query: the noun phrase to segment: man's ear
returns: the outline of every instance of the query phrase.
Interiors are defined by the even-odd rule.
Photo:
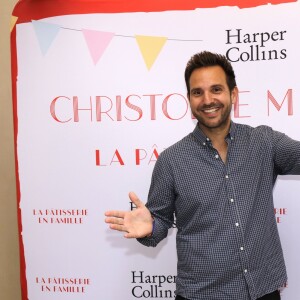
[[[238,98],[239,91],[238,90],[237,86],[235,86],[231,92],[231,96],[232,104],[235,104]]]

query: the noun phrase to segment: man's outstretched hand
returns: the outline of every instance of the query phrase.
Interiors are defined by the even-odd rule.
[[[111,229],[125,232],[124,237],[129,238],[140,238],[150,236],[152,232],[153,220],[150,212],[147,208],[142,201],[140,201],[136,194],[130,191],[129,196],[130,200],[136,205],[136,209],[129,211],[115,211],[117,210],[109,211],[105,213],[106,219],[105,217],[105,222],[109,224]]]

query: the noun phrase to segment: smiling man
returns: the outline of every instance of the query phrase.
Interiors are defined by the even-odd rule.
[[[274,213],[273,188],[278,175],[293,174],[300,174],[300,143],[266,126],[252,127],[232,122],[230,115],[231,109],[237,98],[238,91],[232,66],[224,56],[205,51],[194,55],[188,63],[185,72],[185,78],[191,109],[198,122],[193,132],[164,151],[158,159],[154,169],[147,204],[143,204],[133,192],[128,195],[138,208],[133,211],[106,211],[106,221],[112,229],[125,232],[125,238],[136,238],[146,246],[156,246],[167,234],[173,223],[176,215],[177,235],[176,240],[178,257],[176,287],[176,300],[276,300],[280,299],[279,289],[287,282],[285,265]]]

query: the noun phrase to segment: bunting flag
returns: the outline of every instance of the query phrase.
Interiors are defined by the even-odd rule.
[[[83,29],[82,32],[84,36],[87,45],[94,63],[96,65],[99,60],[103,54],[105,50],[114,36],[115,35],[114,33],[98,31],[94,30],[89,30]]]
[[[139,47],[145,63],[148,69],[149,71],[156,60],[165,43],[168,39],[165,37],[145,36],[139,35],[135,35],[135,37]]]
[[[59,25],[38,21],[34,21],[33,19],[32,23],[34,27],[36,34],[41,50],[41,51],[44,56],[47,52],[53,41],[57,35],[61,27]]]
[[[10,29],[10,33],[12,31],[18,19],[18,17],[12,15],[11,18]]]

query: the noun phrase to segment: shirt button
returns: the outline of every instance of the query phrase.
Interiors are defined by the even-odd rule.
[[[208,138],[205,139],[208,141],[210,141],[210,139]]]
[[[243,251],[244,249],[244,247],[240,247],[240,250]]]
[[[244,273],[247,273],[249,271],[246,269],[245,268]]]
[[[233,138],[235,137],[231,137],[231,140],[235,139]]]
[[[203,146],[207,145],[205,144],[207,143],[203,142]]]
[[[234,199],[230,199],[230,202],[233,203],[234,201]]]
[[[215,158],[218,159],[219,157],[218,153],[216,156],[215,154]]]
[[[240,226],[239,225],[239,223],[235,223],[236,227]]]
[[[227,175],[225,175],[225,178],[228,179],[230,177]]]

